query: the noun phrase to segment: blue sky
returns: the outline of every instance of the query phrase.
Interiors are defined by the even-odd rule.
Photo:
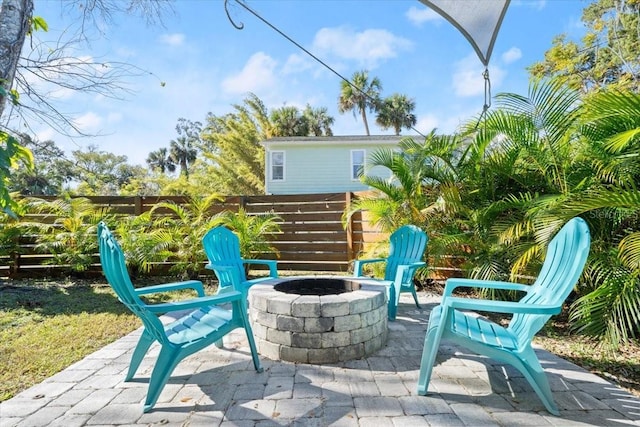
[[[174,11],[165,16],[164,25],[149,26],[139,18],[118,16],[115,21],[90,34],[90,43],[74,53],[81,56],[131,63],[151,73],[127,81],[132,92],[119,101],[95,95],[57,91],[51,98],[60,109],[74,114],[74,122],[86,132],[102,136],[69,139],[38,123],[31,124],[40,140],[52,139],[67,152],[95,144],[102,150],[127,156],[131,164],[144,164],[149,152],[166,146],[177,136],[175,128],[178,118],[204,122],[208,112],[221,115],[232,111],[232,105],[241,103],[248,92],[254,92],[270,110],[286,105],[326,107],[335,119],[333,129],[335,135],[361,135],[365,134],[363,122],[350,113],[342,114],[336,111],[341,79],[232,1],[230,10],[234,20],[244,24],[244,30],[236,30],[227,19],[222,0],[175,0]],[[435,128],[440,132],[453,132],[460,123],[478,115],[484,103],[483,66],[468,42],[455,28],[417,0],[248,0],[247,4],[263,17],[348,79],[356,71],[365,69],[382,82],[384,96],[402,92],[415,100],[419,132],[426,133]],[[489,66],[493,95],[502,92],[526,93],[528,86],[526,67],[541,59],[556,35],[563,34],[578,41],[584,31],[580,19],[582,10],[589,2],[582,0],[512,0],[497,38]],[[42,40],[55,40],[59,33],[78,21],[72,12],[55,0],[35,0],[35,14],[47,19],[50,32],[37,34]],[[371,134],[391,134],[375,125],[373,115],[369,115]]]

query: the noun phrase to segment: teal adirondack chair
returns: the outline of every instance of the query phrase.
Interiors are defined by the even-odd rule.
[[[143,410],[147,412],[152,409],[177,364],[186,357],[215,343],[217,347],[222,347],[222,338],[236,328],[244,328],[246,333],[256,371],[262,372],[253,335],[247,315],[246,302],[241,293],[229,287],[226,292],[214,296],[206,296],[201,282],[193,280],[139,288],[134,288],[127,270],[123,251],[106,225],[102,221],[98,227],[98,238],[101,264],[104,274],[120,300],[143,321],[144,329],[133,353],[125,381],[131,380],[151,345],[158,340],[161,348],[150,378],[148,390]],[[197,298],[174,302],[154,304],[147,304],[141,300],[140,295],[171,291],[180,289],[193,289],[199,294]],[[159,316],[171,312],[181,312],[178,319],[165,325],[160,321]]]
[[[208,231],[202,239],[204,249],[209,262],[204,268],[213,270],[218,280],[219,284],[218,293],[230,286],[235,286],[246,298],[248,293],[248,289],[254,284],[267,280],[278,277],[277,266],[277,260],[251,259],[245,259],[241,257],[240,246],[239,239],[235,233],[223,226],[217,226]],[[246,276],[245,267],[251,264],[267,265],[269,269],[269,276],[248,280]]]
[[[565,300],[573,289],[582,273],[587,259],[590,246],[590,234],[586,221],[576,217],[565,224],[549,244],[544,262],[536,281],[531,285],[506,282],[463,279],[456,278],[447,280],[441,304],[434,308],[429,319],[421,362],[417,391],[421,396],[426,394],[436,356],[441,339],[447,339],[477,353],[511,365],[520,371],[528,381],[550,413],[559,414],[545,373],[531,345],[534,336],[554,314],[559,313]],[[516,302],[472,299],[452,296],[453,291],[460,287],[485,288],[523,291],[527,294]],[[483,318],[461,310],[477,310],[486,312],[509,313],[514,314],[507,328]]]
[[[417,226],[411,225],[405,225],[394,231],[390,237],[390,250],[388,258],[364,259],[356,260],[354,264],[354,276],[363,277],[363,266],[366,264],[386,262],[384,279],[378,281],[387,285],[388,311],[388,320],[395,320],[401,292],[411,292],[417,307],[420,308],[413,278],[417,269],[427,264],[423,260],[428,238],[427,234]]]

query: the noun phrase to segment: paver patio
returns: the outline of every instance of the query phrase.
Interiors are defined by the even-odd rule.
[[[547,372],[561,415],[556,417],[548,413],[526,381],[516,370],[450,345],[442,345],[433,374],[429,396],[416,395],[417,377],[429,312],[440,297],[419,293],[422,309],[416,309],[410,294],[402,295],[397,321],[388,323],[390,331],[387,346],[368,358],[329,365],[294,364],[261,358],[265,372],[256,374],[241,329],[227,337],[224,350],[213,346],[186,359],[179,364],[152,412],[143,414],[142,401],[146,393],[153,358],[147,357],[133,382],[124,383],[123,379],[140,329],[96,352],[43,382],[0,404],[0,426],[154,426],[373,426],[377,427],[442,426],[640,426],[640,399],[603,379],[544,350],[538,350],[539,357]],[[155,345],[150,352],[155,356],[159,347]]]

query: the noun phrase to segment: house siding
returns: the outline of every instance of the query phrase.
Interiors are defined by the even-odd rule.
[[[266,170],[270,169],[270,152],[277,151],[285,151],[285,179],[273,181],[267,171],[265,182],[265,189],[267,194],[309,194],[333,192],[364,191],[370,189],[358,180],[353,180],[351,174],[351,152],[358,149],[365,150],[365,165],[369,163],[369,158],[372,153],[383,147],[392,149],[396,147],[401,137],[336,137],[314,138],[277,138],[263,142],[266,150]],[[369,168],[365,166],[367,175],[389,178],[392,174],[388,169],[381,167]]]

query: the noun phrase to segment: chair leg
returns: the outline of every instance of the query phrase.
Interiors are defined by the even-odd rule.
[[[397,290],[395,289],[395,285],[393,282],[387,287],[388,309],[388,320],[395,321],[396,317],[398,298],[396,296],[397,293],[399,297],[399,289]]]
[[[264,372],[259,359],[254,337],[250,323],[248,317],[247,312],[244,308],[244,304],[240,304],[240,307],[243,307],[240,311],[241,320],[246,334],[250,349],[255,370],[258,372]]]
[[[420,395],[426,395],[437,353],[438,353],[439,346],[442,334],[441,321],[441,306],[437,306],[432,310],[429,321],[424,344],[420,368],[417,389],[417,393]]]
[[[421,307],[418,301],[418,298],[415,286],[412,282],[411,287],[411,291],[417,308],[420,309],[421,309]]]
[[[132,379],[145,356],[148,350],[155,340],[149,332],[145,329],[144,329],[138,342],[135,348],[132,356],[127,374],[125,377],[125,381],[128,381]]]
[[[150,379],[147,395],[144,406],[143,411],[148,412],[152,409],[155,404],[175,367],[181,359],[178,358],[180,350],[166,346],[163,346],[157,360]]]
[[[533,349],[529,349],[526,353],[523,364],[520,370],[527,379],[534,390],[539,397],[546,408],[550,413],[557,416],[559,415],[559,411],[555,403],[547,377]]]

